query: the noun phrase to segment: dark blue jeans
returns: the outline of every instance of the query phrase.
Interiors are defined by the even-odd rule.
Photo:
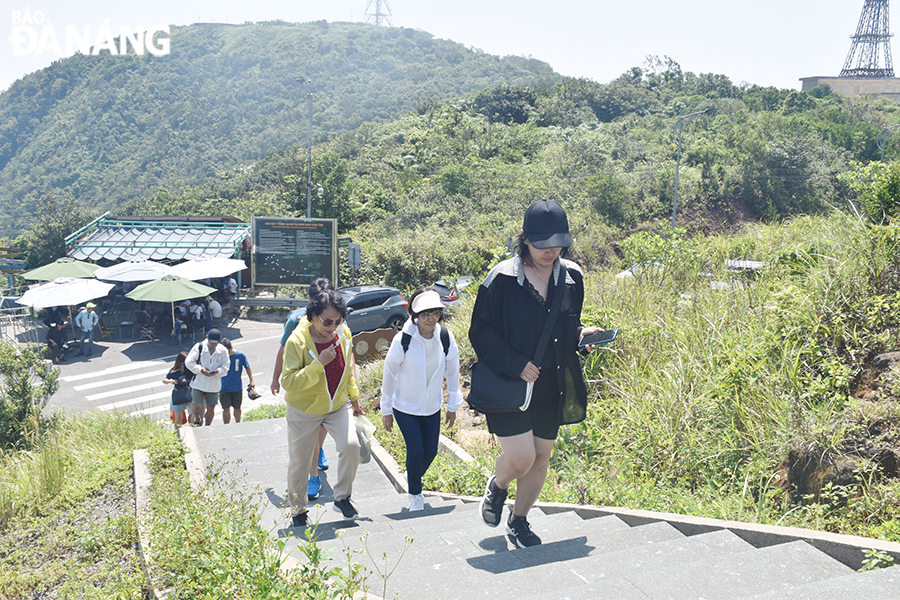
[[[418,416],[406,414],[394,409],[393,411],[394,419],[405,440],[407,452],[406,465],[409,493],[414,495],[422,493],[422,478],[437,455],[441,414],[440,410],[430,416]]]
[[[93,328],[89,331],[80,330],[81,335],[80,344],[80,354],[85,354],[85,340],[88,340],[88,346],[87,355],[92,355],[93,344],[94,330]]]

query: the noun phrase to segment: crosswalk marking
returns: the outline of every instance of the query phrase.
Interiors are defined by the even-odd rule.
[[[146,415],[160,413],[167,413],[169,409],[169,404],[144,409],[136,411],[131,413],[133,415]]]
[[[82,391],[130,381],[134,381],[150,377],[155,377],[164,376],[169,373],[170,368],[164,368],[166,369],[150,371],[145,373],[133,375],[85,384],[73,387],[77,391]]]
[[[157,366],[165,364],[169,361],[155,360],[152,361],[137,361],[115,367],[111,367],[103,370],[89,373],[64,377],[60,377],[60,381],[69,383],[82,380],[90,379],[133,370],[149,366]]]
[[[171,392],[168,391],[159,393],[142,396],[128,400],[125,400],[97,406],[98,409],[104,411],[118,410],[118,409],[141,404],[146,403],[153,400],[157,400],[171,397]],[[168,407],[168,403],[164,406]]]
[[[150,390],[166,385],[161,382],[149,383],[125,388],[121,388],[110,391],[84,396],[87,400],[93,402],[97,400],[113,397],[146,390]]]

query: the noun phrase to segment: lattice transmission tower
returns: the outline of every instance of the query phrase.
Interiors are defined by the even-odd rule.
[[[852,37],[851,47],[841,73],[839,77],[878,78],[894,78],[890,46],[889,17],[889,0],[865,0],[856,32]]]
[[[378,26],[383,25],[392,26],[390,5],[387,0],[368,0],[366,10],[366,23],[372,23]]]

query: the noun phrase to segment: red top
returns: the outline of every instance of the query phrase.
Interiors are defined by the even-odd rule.
[[[342,348],[337,343],[337,335],[335,335],[331,342],[321,343],[315,343],[316,349],[319,354],[328,347],[334,345],[336,350],[336,357],[329,363],[325,367],[325,371],[329,393],[332,398],[333,398],[340,382],[345,368],[345,363],[342,352]]]

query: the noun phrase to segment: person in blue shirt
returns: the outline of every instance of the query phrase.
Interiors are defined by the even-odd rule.
[[[219,397],[222,408],[223,423],[230,424],[231,414],[232,407],[234,412],[235,422],[240,422],[242,415],[241,409],[243,396],[242,370],[246,369],[251,387],[255,384],[249,361],[244,353],[233,349],[232,342],[226,338],[222,338],[221,343],[227,350],[230,358],[230,364],[228,372],[222,379]]]

